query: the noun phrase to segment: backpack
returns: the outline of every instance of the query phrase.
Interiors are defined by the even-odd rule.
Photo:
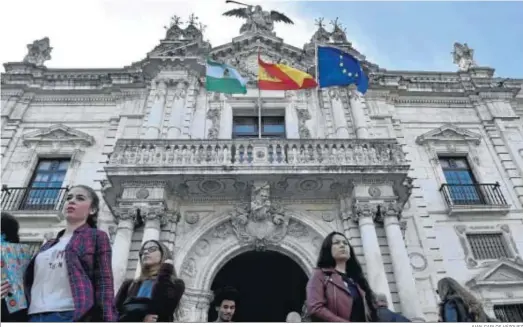
[[[308,310],[306,303],[304,303],[302,307],[302,314],[301,316],[302,322],[313,322],[312,316]],[[331,276],[332,272],[324,272],[324,279],[323,281],[324,291],[326,288],[327,283]]]

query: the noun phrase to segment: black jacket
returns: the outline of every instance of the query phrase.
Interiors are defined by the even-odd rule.
[[[182,279],[176,279],[172,280],[172,276],[174,272],[174,267],[170,264],[164,263],[161,267],[152,290],[151,298],[148,302],[148,312],[145,314],[151,314],[158,315],[158,322],[172,322],[174,313],[178,305],[185,290],[185,285]],[[123,282],[115,298],[116,309],[121,316],[124,312],[124,303],[128,300],[136,297],[142,282],[129,279]]]

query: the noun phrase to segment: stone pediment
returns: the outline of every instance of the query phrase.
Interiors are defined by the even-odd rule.
[[[470,131],[466,129],[460,128],[452,124],[448,124],[439,128],[432,130],[417,137],[416,142],[419,144],[424,144],[428,142],[434,141],[439,142],[471,142],[475,144],[479,144],[481,140],[481,135]]]
[[[468,282],[467,281],[467,286],[471,288],[475,288],[487,286],[517,286],[515,285],[523,286],[523,266],[509,260],[503,259],[492,265]]]
[[[44,143],[70,143],[82,146],[92,146],[95,142],[93,136],[61,124],[57,124],[49,127],[25,134],[22,138],[24,146],[30,147]]]

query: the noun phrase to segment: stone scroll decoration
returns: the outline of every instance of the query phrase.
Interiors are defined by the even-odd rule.
[[[250,203],[243,203],[236,206],[234,213],[231,219],[232,229],[241,244],[253,244],[256,250],[261,251],[265,250],[269,244],[276,244],[282,241],[287,234],[290,217],[286,215],[282,207],[270,201],[270,185],[266,182],[255,182],[252,187]]]

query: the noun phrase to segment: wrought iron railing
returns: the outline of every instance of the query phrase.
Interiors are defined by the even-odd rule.
[[[449,206],[470,205],[483,205],[506,206],[507,203],[501,191],[499,183],[491,183],[487,184],[442,184],[440,190]]]
[[[1,209],[8,211],[61,211],[63,207],[68,189],[69,188],[38,188],[16,187],[8,187],[3,184],[1,192]]]

